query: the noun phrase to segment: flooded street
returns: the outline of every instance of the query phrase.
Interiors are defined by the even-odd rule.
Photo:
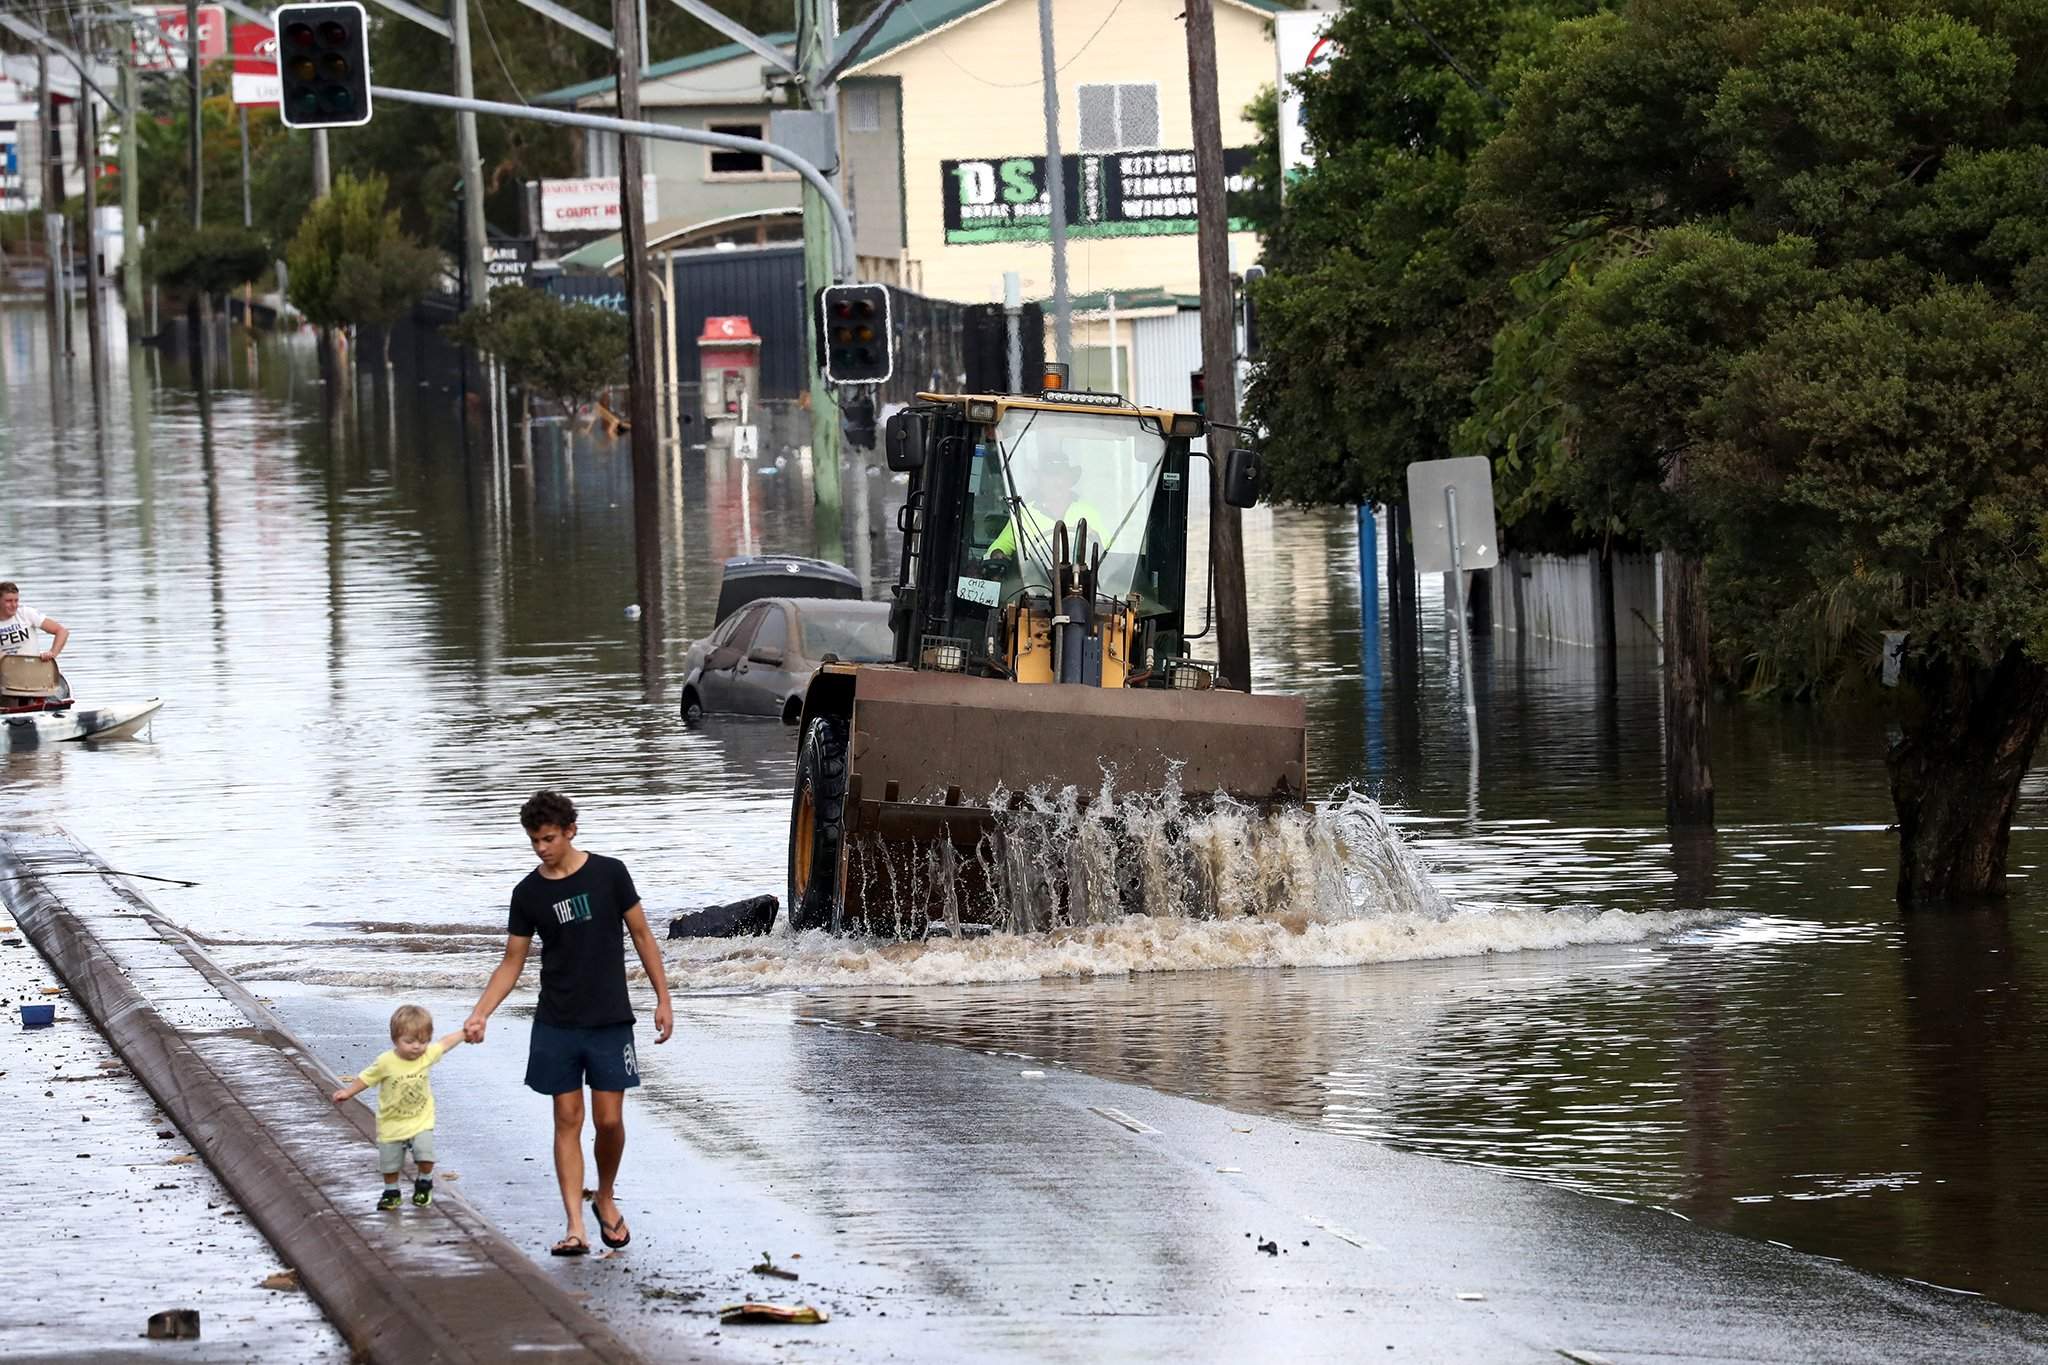
[[[1379,799],[1402,844],[1376,843],[1377,818],[1337,801],[1319,817],[1386,869],[1340,909],[1278,906],[1255,920],[1132,919],[1016,939],[880,946],[805,936],[668,946],[681,1026],[670,1051],[690,1048],[693,1007],[711,1036],[847,1029],[1019,1058],[1637,1204],[1880,1271],[2046,1311],[2048,1304],[2048,908],[2048,787],[2030,777],[2013,840],[2014,895],[2006,912],[1902,920],[1894,907],[1882,716],[1761,704],[1717,708],[1712,749],[1721,828],[1708,842],[1674,847],[1664,826],[1655,659],[1624,654],[1617,677],[1600,678],[1590,650],[1477,638],[1482,766],[1472,787],[1437,583],[1425,581],[1422,685],[1411,691],[1361,682],[1356,526],[1350,513],[1259,510],[1245,524],[1258,685],[1307,697],[1314,795],[1354,785]],[[74,630],[65,669],[82,700],[165,699],[141,740],[0,755],[0,821],[63,825],[120,871],[199,884],[143,883],[152,899],[344,1067],[343,1024],[417,995],[445,1009],[474,994],[501,947],[506,893],[529,863],[515,808],[536,786],[561,786],[580,802],[585,845],[629,862],[653,917],[761,892],[783,893],[794,731],[763,721],[680,725],[673,688],[687,643],[710,627],[720,561],[743,548],[810,551],[810,490],[800,453],[774,444],[750,474],[690,449],[671,467],[660,666],[642,667],[626,450],[542,428],[503,482],[461,444],[450,393],[360,382],[331,424],[309,346],[236,347],[204,400],[170,359],[116,351],[107,422],[93,424],[83,361],[53,377],[38,310],[10,306],[0,320],[0,574]],[[847,477],[870,496],[868,543],[848,550],[876,585],[894,579],[894,481],[879,472]],[[828,1087],[807,1065],[861,1065],[858,1048],[761,1042],[803,1084]],[[681,1085],[646,1097],[654,1105],[693,1103]],[[691,1086],[715,1094],[717,1069],[697,1066]]]

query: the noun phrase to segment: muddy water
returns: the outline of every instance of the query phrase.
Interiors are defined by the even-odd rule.
[[[1403,844],[1372,847],[1372,859],[1420,859],[1431,895],[1382,877],[1334,912],[1291,905],[1229,924],[1152,918],[962,943],[873,947],[808,936],[672,949],[673,976],[687,990],[803,990],[805,1015],[863,1020],[898,1035],[1025,1054],[1672,1211],[1887,1271],[2048,1309],[2048,1090],[2041,783],[2030,784],[2014,844],[2017,894],[2008,915],[1902,921],[1892,908],[1880,717],[1732,706],[1714,717],[1719,834],[1675,849],[1661,822],[1658,695],[1648,659],[1601,677],[1586,651],[1480,640],[1481,766],[1472,780],[1434,582],[1427,583],[1420,686],[1362,685],[1354,524],[1345,514],[1258,512],[1247,524],[1259,681],[1308,698],[1317,789],[1355,784],[1378,797]],[[525,860],[511,810],[537,784],[564,785],[584,802],[586,843],[630,860],[655,913],[782,887],[791,736],[776,724],[678,725],[668,689],[686,642],[708,624],[719,560],[745,546],[805,550],[811,536],[802,452],[778,440],[752,472],[686,450],[667,480],[664,637],[649,668],[635,625],[630,490],[624,451],[545,429],[502,479],[463,448],[450,420],[456,397],[427,385],[326,395],[305,350],[232,351],[206,400],[146,352],[116,359],[110,411],[94,426],[79,365],[69,384],[51,373],[34,310],[0,311],[0,574],[77,631],[66,668],[86,699],[163,695],[168,704],[143,742],[0,756],[0,820],[62,822],[127,870],[200,882],[151,892],[248,980],[293,980],[361,992],[468,990],[493,957],[506,887]],[[892,574],[890,479],[862,473],[872,535],[851,545],[877,582]]]

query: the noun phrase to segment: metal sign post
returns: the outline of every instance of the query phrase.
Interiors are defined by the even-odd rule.
[[[1416,571],[1447,573],[1447,597],[1457,633],[1464,710],[1471,761],[1471,806],[1475,817],[1479,746],[1471,645],[1466,614],[1466,571],[1492,568],[1499,562],[1490,462],[1482,457],[1413,462],[1406,468]]]

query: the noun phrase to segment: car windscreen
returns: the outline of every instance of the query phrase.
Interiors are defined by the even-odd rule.
[[[806,603],[800,609],[804,657],[815,660],[829,653],[844,661],[863,662],[886,662],[894,656],[894,645],[886,611],[855,611],[835,610],[828,606]]]

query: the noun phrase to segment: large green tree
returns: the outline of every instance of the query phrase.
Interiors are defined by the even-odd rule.
[[[1664,543],[1701,596],[1667,618],[1670,650],[1689,655],[1704,641],[1708,598],[1721,670],[1751,684],[1809,691],[1874,674],[1882,639],[1903,639],[1901,738],[1888,760],[1901,834],[1900,900],[1917,905],[1999,892],[2017,787],[2048,717],[2048,458],[2035,414],[2047,394],[2048,214],[2041,191],[2048,166],[2048,9],[2035,0],[1641,0],[1565,26],[1518,84],[1506,124],[1474,162],[1467,219],[1502,259],[1525,271],[1597,241],[1604,249],[1559,292],[1552,344],[1535,373],[1558,391],[1562,493],[1579,511],[1619,517]]]
[[[335,180],[331,194],[312,206],[293,237],[287,256],[290,300],[311,322],[323,327],[374,325],[384,329],[387,363],[390,325],[402,318],[435,283],[442,270],[441,254],[414,241],[403,231],[398,210],[387,206],[388,186],[379,175],[360,180],[344,173]]]
[[[1285,208],[1264,252],[1269,274],[1257,292],[1263,361],[1250,386],[1249,412],[1268,432],[1265,451],[1270,488],[1285,501],[1346,503],[1400,500],[1408,462],[1451,454],[1453,433],[1472,412],[1471,393],[1489,371],[1492,340],[1512,310],[1510,279],[1491,244],[1463,218],[1472,159],[1498,130],[1515,72],[1545,43],[1560,16],[1586,13],[1591,0],[1359,0],[1334,18],[1329,34],[1341,51],[1325,72],[1302,81],[1304,115],[1316,158],[1313,169],[1287,187]]]

